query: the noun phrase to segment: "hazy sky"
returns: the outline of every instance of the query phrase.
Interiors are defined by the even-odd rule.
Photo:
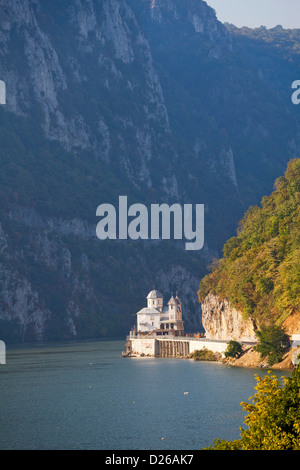
[[[207,4],[215,9],[217,14],[218,19],[222,22],[227,22],[232,23],[238,26],[258,27],[262,25],[271,28],[279,24],[286,28],[300,28],[300,0],[205,0]]]

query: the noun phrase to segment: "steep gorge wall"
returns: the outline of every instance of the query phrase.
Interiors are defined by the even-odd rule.
[[[125,0],[106,0],[98,3],[92,0],[68,2],[51,2],[20,0],[12,0],[8,2],[0,1],[0,57],[1,61],[0,74],[7,86],[7,102],[6,109],[26,118],[34,115],[37,104],[41,114],[37,116],[47,137],[58,142],[69,152],[92,152],[98,161],[108,164],[114,172],[117,165],[131,183],[138,187],[152,187],[151,161],[155,160],[159,168],[158,155],[164,150],[171,160],[175,154],[164,99],[158,75],[154,67],[150,47],[137,23],[133,12]],[[168,175],[161,175],[161,185],[167,198],[170,193],[177,195],[177,184],[172,165],[168,164]],[[155,135],[157,128],[160,133],[159,142]],[[133,162],[131,157],[134,152],[138,157]]]
[[[189,330],[198,330],[202,311],[195,295],[198,284],[198,276],[191,271],[188,266],[178,260],[170,260],[166,268],[153,259],[153,252],[140,244],[134,248],[125,241],[114,248],[96,239],[94,226],[81,219],[60,219],[53,217],[42,217],[33,209],[15,205],[10,211],[8,223],[12,224],[14,228],[7,231],[0,223],[0,333],[6,341],[24,341],[47,340],[123,335],[134,325],[134,313],[144,306],[146,293],[153,285],[153,279],[159,279],[160,289],[166,297],[173,290],[179,287],[185,315],[185,327]],[[153,266],[155,266],[155,278],[153,276]]]
[[[255,66],[246,67],[233,52],[231,36],[206,3],[200,0],[65,0],[0,0],[0,78],[7,84],[7,105],[0,108],[1,162],[0,203],[5,202],[1,214],[0,251],[0,332],[7,331],[10,338],[25,340],[63,338],[81,336],[124,334],[133,323],[132,314],[144,305],[144,297],[154,284],[167,296],[177,289],[183,302],[186,330],[197,331],[200,327],[200,310],[196,294],[199,282],[208,264],[229,237],[248,203],[255,203],[273,182],[270,169],[277,174],[289,154],[287,143],[295,135],[293,124],[289,125],[288,114],[275,92],[266,100],[263,78],[257,95],[257,71]],[[95,241],[96,207],[103,202],[115,202],[119,194],[127,194],[132,202],[205,203],[205,246],[201,253],[187,254],[176,245],[128,243],[103,244]],[[264,114],[269,99],[272,103],[272,115],[282,115],[288,129],[281,146],[273,142],[273,134],[281,135]],[[243,85],[244,77],[249,85],[246,92]],[[258,100],[250,107],[254,95]],[[245,140],[236,142],[236,135]]]

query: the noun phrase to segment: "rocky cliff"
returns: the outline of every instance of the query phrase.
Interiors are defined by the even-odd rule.
[[[275,43],[269,62],[260,64],[244,59],[227,29],[217,19],[213,10],[202,0],[102,0],[65,0],[0,0],[0,79],[5,81],[7,93],[6,105],[0,107],[0,199],[1,205],[0,302],[0,336],[7,341],[124,335],[134,322],[133,314],[143,306],[147,293],[155,284],[167,297],[177,290],[183,302],[186,328],[191,331],[200,329],[201,311],[196,294],[199,282],[213,256],[218,256],[223,243],[234,233],[235,225],[248,205],[256,202],[271,189],[274,177],[280,174],[288,156],[296,152],[299,145],[298,120],[288,106],[282,88],[281,73],[272,54],[277,51]],[[134,242],[100,243],[95,236],[97,206],[105,201],[116,205],[119,195],[127,195],[131,203],[205,203],[205,248],[198,253],[187,254],[182,246],[169,242]],[[293,75],[296,61],[294,56],[281,60],[286,76]],[[271,88],[263,77],[264,68],[273,69],[278,79]],[[273,138],[281,135],[280,142]]]
[[[151,186],[151,161],[159,165],[156,155],[164,150],[172,158],[174,154],[166,109],[159,79],[153,63],[149,45],[137,24],[133,12],[125,1],[110,0],[99,3],[91,0],[69,2],[19,1],[1,2],[1,75],[7,85],[7,109],[21,116],[32,116],[35,106],[39,107],[42,128],[49,139],[58,141],[69,152],[92,152],[96,159],[119,167],[133,184]],[[176,191],[176,180],[172,166],[167,164],[169,170],[162,185],[166,191]],[[130,157],[133,149],[138,158],[133,163]],[[159,129],[160,139],[155,135],[154,124]]]
[[[202,322],[207,338],[222,340],[249,341],[256,341],[255,330],[255,325],[248,317],[248,319],[243,316],[242,312],[231,306],[229,302],[225,299],[221,299],[219,296],[212,294],[208,294],[202,304]]]

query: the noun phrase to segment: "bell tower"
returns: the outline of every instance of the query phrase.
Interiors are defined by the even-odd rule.
[[[176,305],[176,320],[181,321],[182,321],[182,305],[180,300],[177,294],[176,295],[175,299]]]

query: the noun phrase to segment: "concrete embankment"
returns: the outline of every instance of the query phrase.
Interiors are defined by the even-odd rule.
[[[212,340],[204,338],[176,337],[139,337],[135,338],[128,338],[126,344],[126,350],[125,355],[130,356],[142,356],[165,357],[180,357],[187,356],[198,350],[206,349],[216,353],[224,354],[226,350],[228,342],[221,340]]]
[[[139,337],[134,338],[128,338],[126,344],[126,350],[123,356],[132,357],[183,357],[190,358],[195,351],[207,350],[219,355],[223,358],[223,362],[228,365],[239,367],[256,368],[261,368],[291,370],[294,368],[294,359],[300,352],[300,347],[294,348],[290,348],[283,356],[283,360],[279,363],[269,366],[267,358],[261,359],[260,355],[254,348],[254,344],[250,342],[243,342],[243,354],[237,359],[230,358],[226,359],[224,355],[228,343],[227,341],[202,338],[177,337],[173,338],[167,337],[162,338],[152,337]]]

